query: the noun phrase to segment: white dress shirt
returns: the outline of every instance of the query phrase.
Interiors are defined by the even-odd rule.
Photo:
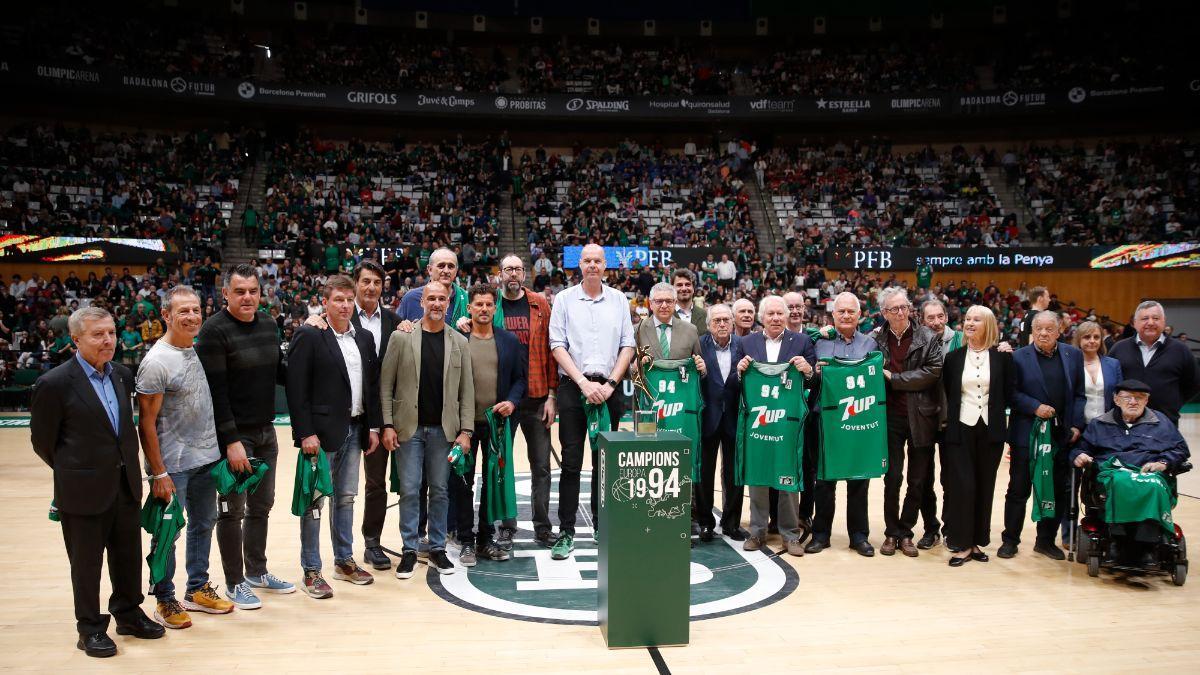
[[[1160,335],[1158,339],[1153,343],[1149,345],[1145,344],[1139,336],[1137,339],[1137,344],[1143,360],[1143,365],[1147,366],[1155,353],[1165,341],[1166,336],[1165,333]]]
[[[766,343],[767,351],[767,363],[777,363],[779,360],[779,350],[783,348],[783,333],[780,333],[778,338],[771,340],[764,331],[763,336],[763,342]]]
[[[351,401],[350,414],[352,418],[364,414],[362,383],[362,361],[358,345],[355,339],[355,330],[352,324],[346,332],[339,334],[331,325],[330,327],[344,359],[351,390]]]
[[[1104,396],[1105,382],[1102,367],[1097,363],[1097,377],[1093,380],[1085,365],[1085,393],[1086,399],[1084,411],[1085,421],[1089,422],[1093,419],[1100,416],[1106,411],[1107,403]]]
[[[980,421],[988,425],[988,403],[990,388],[990,356],[988,351],[976,352],[968,347],[962,376],[960,416],[959,421],[966,426],[974,426]]]
[[[356,301],[355,306],[355,312],[358,318],[361,328],[367,331],[371,334],[375,344],[376,354],[380,353],[382,334],[382,311],[381,307],[378,303],[374,314],[367,314]]]
[[[623,293],[607,285],[602,285],[602,291],[598,298],[591,298],[583,290],[582,284],[577,284],[562,291],[555,296],[549,323],[549,339],[551,351],[560,347],[566,349],[580,372],[585,375],[596,374],[609,377],[615,367],[620,350],[625,347],[634,348],[636,343],[627,299]],[[560,366],[559,373],[566,374]]]
[[[713,341],[717,362],[720,372],[722,382],[727,381],[732,365],[732,355],[731,353],[732,339],[731,335],[724,348],[714,339]]]

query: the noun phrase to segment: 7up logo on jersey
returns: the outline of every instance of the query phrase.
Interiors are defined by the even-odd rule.
[[[861,397],[851,395],[838,400],[843,406],[841,421],[845,421],[859,414],[864,413],[876,402],[876,397],[872,395]],[[845,389],[850,390],[857,388],[862,389],[867,387],[864,375],[857,376],[849,375],[845,377]],[[869,366],[869,374],[874,375],[874,366]]]
[[[751,410],[753,414],[753,420],[750,428],[758,428],[772,424],[784,418],[785,414],[785,409],[769,409],[765,406],[752,406]]]
[[[683,402],[667,402],[659,400],[654,403],[658,419],[661,420],[680,414],[683,410]]]
[[[430,567],[425,578],[431,589],[444,600],[470,610],[499,617],[545,623],[597,625],[599,547],[595,541],[588,501],[589,471],[582,472],[581,508],[578,513],[574,553],[565,560],[552,560],[550,549],[537,544],[533,533],[530,474],[516,474],[515,481],[518,508],[517,529],[509,561],[479,560],[477,566],[444,577]],[[787,597],[799,585],[795,569],[762,551],[744,551],[741,543],[719,537],[708,543],[698,542],[692,552],[688,573],[690,584],[690,616],[692,620],[716,618],[758,609]],[[551,500],[558,494],[558,471],[552,473]],[[453,549],[447,549],[452,559],[457,555]],[[552,500],[551,512],[557,508]]]

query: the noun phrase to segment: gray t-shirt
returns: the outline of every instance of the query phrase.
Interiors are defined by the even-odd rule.
[[[157,421],[158,438],[162,457],[168,473],[176,473],[197,468],[220,459],[211,395],[205,373],[193,348],[182,349],[171,345],[164,339],[154,343],[143,360],[137,374],[136,387],[138,394],[164,394]]]

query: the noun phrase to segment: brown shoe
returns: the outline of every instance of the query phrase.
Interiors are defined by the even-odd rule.
[[[899,548],[904,555],[908,557],[918,557],[919,552],[911,537],[906,537],[899,541]]]
[[[348,581],[357,585],[367,585],[372,583],[374,579],[372,575],[357,565],[353,559],[349,559],[343,562],[335,564],[333,575],[333,579]]]
[[[765,544],[764,540],[757,536],[749,536],[743,544],[743,551],[757,551],[763,548]]]
[[[804,555],[804,548],[802,543],[798,540],[795,540],[786,542],[786,552],[790,555],[800,557]]]
[[[882,555],[891,556],[896,552],[897,544],[897,540],[892,537],[886,537],[879,550]]]

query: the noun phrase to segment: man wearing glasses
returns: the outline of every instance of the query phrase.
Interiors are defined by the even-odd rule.
[[[528,384],[525,397],[521,400],[514,418],[525,436],[532,479],[532,510],[535,538],[539,544],[548,547],[553,543],[552,528],[549,516],[550,478],[550,428],[557,414],[557,391],[556,364],[550,353],[549,334],[550,305],[541,294],[528,292],[524,285],[526,272],[522,258],[511,253],[501,260],[501,296],[498,317],[503,323],[503,328],[516,335],[519,341],[528,351]],[[513,533],[510,528],[502,527],[496,543],[506,549],[511,548]]]
[[[885,539],[879,553],[891,556],[898,547],[905,556],[914,557],[920,554],[913,540],[913,531],[932,465],[933,446],[938,428],[941,396],[938,388],[943,362],[941,340],[927,327],[912,323],[910,302],[905,289],[891,286],[880,291],[878,300],[887,323],[873,334],[883,356],[885,381],[887,386],[888,469],[884,479],[884,505]],[[907,489],[901,505],[901,494],[907,445]]]

